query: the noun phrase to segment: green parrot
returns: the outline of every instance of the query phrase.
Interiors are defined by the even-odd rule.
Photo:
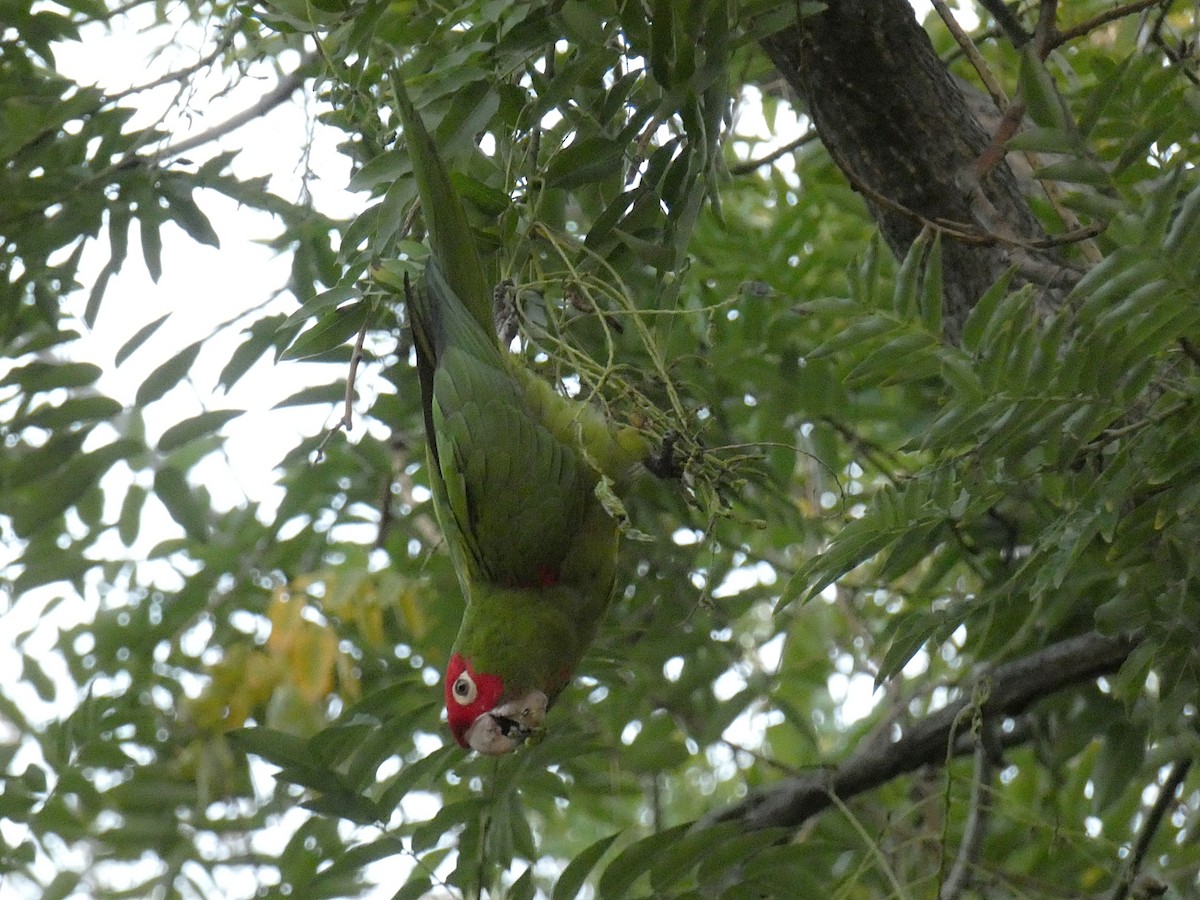
[[[435,507],[467,605],[445,674],[445,699],[450,730],[460,745],[487,754],[508,753],[541,728],[547,709],[570,680],[610,603],[615,579],[620,528],[596,491],[602,477],[618,489],[636,475],[649,446],[634,428],[614,430],[600,412],[588,404],[562,396],[502,347],[495,331],[492,302],[465,212],[418,114],[398,83],[397,99],[432,250],[421,284],[407,291],[409,317],[414,336]]]

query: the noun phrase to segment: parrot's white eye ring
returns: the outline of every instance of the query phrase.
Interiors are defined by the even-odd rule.
[[[474,702],[477,696],[477,688],[474,682],[468,673],[464,672],[458,676],[453,685],[452,692],[455,699],[459,704],[465,706]]]

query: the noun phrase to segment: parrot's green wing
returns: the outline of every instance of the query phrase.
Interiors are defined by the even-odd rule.
[[[585,578],[595,568],[592,547],[599,545],[615,556],[615,523],[610,517],[591,515],[599,473],[629,469],[637,460],[615,439],[602,416],[588,405],[558,395],[548,384],[517,365],[495,336],[491,299],[465,211],[431,139],[399,81],[395,91],[432,250],[422,288],[411,293],[409,307],[421,381],[432,472],[441,520],[462,577],[509,586],[536,587],[556,583],[565,573]],[[585,558],[567,563],[576,548]]]
[[[483,332],[446,281],[435,259],[426,268],[425,289],[412,305],[416,327],[423,329],[432,325],[435,354],[429,412],[431,458],[441,483],[443,527],[449,540],[461,543],[471,576],[506,586],[534,587],[555,582],[593,496],[597,474],[571,443],[561,440],[548,425],[542,409],[530,402],[530,394],[497,344]]]

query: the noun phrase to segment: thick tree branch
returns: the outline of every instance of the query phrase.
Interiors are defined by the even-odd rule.
[[[949,746],[971,752],[975,742],[961,740],[971,721],[972,698],[986,695],[978,711],[985,721],[1019,714],[1038,700],[1118,670],[1139,639],[1135,637],[1112,638],[1087,632],[982,673],[961,687],[960,699],[918,720],[881,732],[863,744],[840,766],[788,779],[755,792],[743,800],[700,821],[702,826],[728,821],[740,821],[748,831],[778,826],[794,828],[831,805],[835,796],[844,801],[925,765],[943,764]]]
[[[762,46],[792,88],[802,97],[825,147],[867,204],[893,254],[901,258],[926,223],[961,223],[955,234],[943,234],[944,321],[948,337],[954,340],[979,296],[1015,263],[1028,281],[1046,283],[1062,267],[1060,251],[1042,246],[1045,236],[1003,157],[980,164],[991,143],[906,0],[843,0],[764,39]],[[1057,302],[1057,287],[1041,295],[1047,308]]]

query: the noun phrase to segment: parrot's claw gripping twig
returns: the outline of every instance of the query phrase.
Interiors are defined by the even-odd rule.
[[[677,479],[682,477],[684,473],[684,461],[677,452],[678,433],[674,431],[668,431],[663,437],[661,447],[648,455],[642,462],[646,469],[660,479]]]
[[[519,321],[516,302],[516,289],[512,279],[506,279],[495,286],[493,293],[493,313],[496,332],[502,346],[508,349],[519,330]]]

